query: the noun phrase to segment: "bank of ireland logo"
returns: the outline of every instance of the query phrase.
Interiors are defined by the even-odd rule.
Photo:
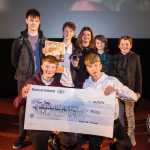
[[[30,114],[30,117],[34,117],[34,114]]]
[[[66,91],[59,89],[61,90],[57,90],[57,93],[62,94]]]
[[[150,113],[147,118],[147,123],[146,121],[148,131],[150,132]]]

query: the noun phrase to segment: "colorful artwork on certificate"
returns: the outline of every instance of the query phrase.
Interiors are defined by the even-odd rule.
[[[47,41],[45,41],[45,46],[47,50],[46,56],[47,55],[51,55],[55,56],[58,60],[59,64],[57,68],[57,71],[55,72],[60,73],[64,72],[64,60],[65,48],[65,44],[61,42]]]

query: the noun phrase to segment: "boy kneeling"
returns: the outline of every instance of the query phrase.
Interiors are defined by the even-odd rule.
[[[90,75],[88,79],[86,79],[83,85],[83,89],[99,90],[103,90],[105,95],[107,95],[111,93],[112,92],[116,92],[116,100],[114,118],[114,126],[113,135],[116,139],[117,137],[117,142],[113,144],[110,144],[109,149],[110,150],[131,150],[132,146],[131,142],[126,131],[120,122],[118,118],[119,114],[119,109],[118,100],[117,96],[118,96],[124,99],[132,102],[136,102],[138,98],[137,99],[137,94],[135,93],[127,87],[122,84],[117,78],[109,76],[102,72],[101,73],[102,65],[99,56],[95,54],[90,54],[85,57],[84,61],[87,70]],[[104,139],[104,137],[100,136],[96,136],[90,135],[89,148],[89,150],[99,150],[102,143]]]
[[[41,68],[43,72],[38,74],[32,78],[29,79],[25,84],[23,88],[21,93],[16,97],[14,101],[14,105],[15,107],[19,107],[23,105],[25,105],[27,95],[30,89],[30,84],[34,85],[51,86],[62,87],[62,86],[58,78],[53,75],[55,75],[58,64],[56,57],[49,55],[42,59],[42,63]],[[73,146],[76,144],[77,138],[75,134],[74,133],[70,133],[55,131],[44,131],[30,130],[29,133],[30,139],[33,145],[34,149],[35,150],[47,150],[48,148],[48,139],[51,133],[56,134],[56,135],[59,139],[61,144],[67,146],[65,147]],[[58,144],[54,144],[56,145],[56,147],[52,149],[57,150],[61,150],[61,149]]]

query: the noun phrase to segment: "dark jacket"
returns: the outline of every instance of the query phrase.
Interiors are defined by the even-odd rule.
[[[102,70],[101,71],[110,76],[114,75],[113,74],[113,68],[112,55],[109,55],[111,54],[104,52],[101,56],[97,51],[96,54],[98,54],[101,60],[102,68]]]
[[[43,73],[38,73],[38,74],[28,80],[27,81],[24,86],[26,86],[28,84],[37,85],[46,86],[45,83],[44,84],[41,78],[41,74]],[[20,94],[15,98],[14,103],[15,107],[17,108],[22,106],[25,105],[26,101],[27,100],[22,97],[22,92],[20,92]],[[53,82],[48,86],[62,87],[62,86],[58,78],[56,77],[55,76]]]
[[[77,72],[77,77],[81,79],[87,79],[89,76],[88,72],[86,71],[86,67],[84,63],[84,59],[87,55],[91,53],[96,53],[93,51],[95,50],[88,47],[85,48],[85,46],[82,50],[77,46],[76,46],[73,52],[74,54],[78,55],[79,59],[80,59],[79,62],[79,66],[80,68]]]
[[[70,71],[73,83],[76,89],[77,87],[78,89],[78,81],[76,73],[77,70],[79,70],[79,66],[75,67],[71,64],[73,63],[70,63]],[[56,73],[56,76],[60,79],[61,79],[62,73]],[[72,51],[73,53],[76,47],[73,45],[72,48],[73,48]]]
[[[127,80],[128,85],[127,86],[132,90],[137,93],[142,94],[142,73],[141,69],[140,56],[136,54],[132,51],[130,51],[128,55],[127,60],[125,66],[126,64]],[[118,62],[120,59],[122,55],[121,52],[118,53],[113,56],[113,76],[116,76]]]
[[[15,77],[14,77],[16,80],[25,82],[25,81],[33,76],[35,72],[35,65],[33,52],[32,47],[28,39],[27,29],[26,31],[21,32],[21,36],[20,36],[14,40],[12,47],[11,56],[11,60],[12,64],[15,68],[16,70]],[[43,33],[40,29],[39,31],[39,49],[40,63],[44,56],[42,52],[42,49],[45,45],[45,41],[48,40],[43,35]]]

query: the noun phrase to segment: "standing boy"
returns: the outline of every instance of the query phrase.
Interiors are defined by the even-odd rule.
[[[108,42],[107,38],[103,35],[97,35],[97,37],[96,35],[94,39],[96,50],[97,50],[97,54],[98,54],[101,60],[101,62],[103,66],[102,68],[102,72],[103,72],[108,75],[111,76],[112,76],[113,69],[112,56],[112,55],[108,53],[109,51],[108,47],[107,49]]]
[[[131,142],[128,135],[126,131],[120,122],[118,118],[119,114],[118,96],[125,99],[126,100],[132,102],[136,102],[137,100],[137,94],[136,94],[131,90],[127,87],[125,86],[114,77],[109,76],[102,72],[101,73],[102,67],[102,65],[99,56],[95,54],[90,54],[86,56],[84,60],[86,67],[87,70],[90,75],[88,79],[86,79],[83,85],[83,89],[99,90],[104,91],[104,94],[107,95],[111,93],[112,92],[116,92],[116,100],[114,118],[114,137],[118,139],[118,140],[116,143],[112,144],[109,146],[109,150],[131,150],[132,147]],[[92,136],[91,134],[89,144],[89,150],[99,150],[102,143],[104,139],[104,137],[98,136]]]
[[[60,83],[65,87],[70,88],[78,88],[78,82],[76,74],[76,70],[80,69],[79,68],[78,63],[78,59],[77,61],[73,61],[70,57],[72,55],[75,48],[72,42],[72,38],[74,37],[75,33],[76,25],[72,22],[65,22],[63,25],[62,31],[63,39],[63,43],[65,43],[65,48],[64,65],[64,72],[62,73],[57,73],[56,76],[60,79]],[[49,145],[52,149],[57,150],[58,145],[53,142],[54,141],[58,141],[58,139],[55,140],[55,136],[53,139],[49,139]],[[67,140],[69,138],[67,137],[78,140],[77,139],[77,137],[75,133],[71,133],[65,132]],[[67,146],[65,147],[69,147],[70,146],[69,142],[68,145],[63,143],[66,143],[67,141],[65,138],[64,141],[60,144],[65,145]],[[47,54],[47,50],[45,49],[43,49],[43,53]],[[75,142],[74,145],[76,144]],[[72,145],[73,147],[73,144]]]
[[[25,106],[27,94],[29,92],[30,88],[30,84],[34,85],[51,86],[61,87],[62,86],[58,78],[53,75],[55,75],[58,64],[58,60],[53,56],[49,55],[42,59],[42,63],[41,67],[42,69],[42,73],[38,73],[37,75],[33,77],[28,80],[27,81],[24,86],[21,93],[18,95],[14,101],[15,108],[16,107]],[[62,144],[68,147],[68,146],[72,146],[76,144],[76,137],[74,136],[68,136],[66,133],[57,131],[47,131],[33,130],[29,130],[29,135],[34,148],[34,150],[47,150],[48,148],[48,139],[51,133],[56,134],[59,139],[60,139],[60,143],[64,143]],[[52,150],[61,150],[61,148],[57,145],[53,143],[53,145],[56,147],[52,147]]]
[[[43,35],[43,33],[40,29],[39,31],[40,21],[40,13],[35,9],[31,9],[27,11],[26,15],[26,19],[27,29],[24,31],[22,31],[20,36],[14,40],[12,47],[11,57],[11,61],[16,70],[15,77],[14,77],[17,81],[17,85],[18,93],[20,93],[23,86],[27,80],[28,79],[32,77],[36,74],[40,72],[41,59],[43,58],[42,49],[44,46],[46,38]],[[25,106],[21,106],[23,107],[20,107],[19,121],[20,130],[19,132],[19,136],[17,139],[14,143],[13,148],[20,148],[23,142],[25,141],[26,137],[26,132],[24,129],[24,122],[25,110]]]
[[[74,44],[72,42],[72,38],[73,38],[75,34],[76,26],[73,22],[65,22],[62,29],[63,41],[64,44],[65,42],[65,52],[64,61],[65,59],[64,66],[65,69],[64,73],[58,75],[60,75],[60,81],[63,86],[73,88],[73,87],[77,88],[78,86],[78,82],[76,74],[76,72],[79,68],[78,63],[78,61],[73,61],[69,58],[70,56],[71,55],[72,55],[74,50],[75,50]]]
[[[132,45],[132,38],[128,36],[122,36],[119,40],[118,42],[118,46],[120,50],[120,52],[114,55],[113,58],[113,76],[117,77],[120,82],[131,89],[132,90],[136,92],[138,96],[139,99],[142,93],[142,73],[141,69],[140,56],[131,51]],[[136,145],[136,142],[134,134],[135,126],[134,107],[134,103],[132,102],[119,100],[119,118],[123,126],[124,126],[124,109],[126,114],[128,125],[128,134],[130,138],[132,145],[132,146]]]
[[[79,64],[80,68],[77,72],[78,81],[79,85],[79,88],[82,88],[83,84],[83,81],[84,83],[85,79],[87,79],[89,75],[86,70],[85,68],[86,68],[84,63],[84,59],[88,54],[93,53],[95,48],[94,41],[94,34],[91,28],[89,27],[83,27],[80,32],[77,39],[76,44],[76,48],[74,52],[74,54],[77,54],[78,55],[80,59],[79,60]]]

